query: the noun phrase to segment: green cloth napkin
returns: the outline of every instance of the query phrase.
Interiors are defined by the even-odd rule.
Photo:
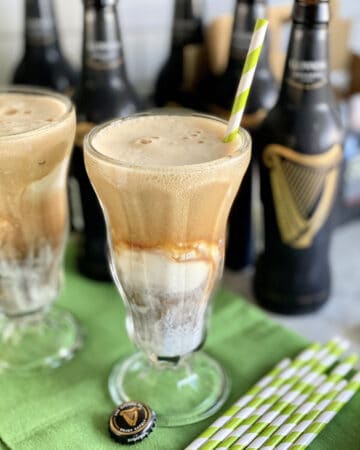
[[[72,361],[57,369],[20,376],[5,374],[0,375],[0,448],[16,450],[101,450],[121,448],[108,437],[107,424],[108,418],[114,406],[107,391],[107,379],[113,363],[133,352],[134,348],[127,337],[124,325],[124,308],[115,288],[110,284],[92,282],[79,275],[75,270],[74,251],[71,247],[66,260],[66,284],[59,303],[74,313],[81,322],[86,332],[86,339],[83,348]],[[206,346],[206,350],[223,364],[232,380],[231,395],[224,409],[231,404],[281,359],[287,356],[294,356],[309,342],[270,320],[263,312],[234,295],[222,290],[216,298]],[[326,450],[360,450],[360,395],[357,395],[311,445],[311,449]],[[150,436],[141,443],[137,444],[135,448],[158,450],[181,450],[216,418],[212,417],[197,424],[174,428],[156,428]]]

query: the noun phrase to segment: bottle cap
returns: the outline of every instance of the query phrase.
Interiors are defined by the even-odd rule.
[[[112,438],[116,441],[122,444],[134,444],[143,440],[149,435],[155,426],[156,416],[154,412],[144,403],[137,401],[130,401],[121,404],[114,410],[109,419],[109,431]]]

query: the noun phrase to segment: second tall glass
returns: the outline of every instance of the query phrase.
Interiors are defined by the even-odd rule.
[[[0,90],[0,369],[20,370],[37,368],[43,366],[57,366],[65,359],[70,359],[82,341],[77,323],[69,312],[51,306],[59,294],[63,279],[62,262],[68,231],[68,216],[66,183],[68,166],[75,133],[75,113],[71,101],[64,96],[45,90],[18,87]]]

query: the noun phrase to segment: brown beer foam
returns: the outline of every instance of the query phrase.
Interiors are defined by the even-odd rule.
[[[154,169],[146,170],[146,165],[129,167],[94,157],[93,153],[85,152],[85,160],[88,173],[105,210],[112,239],[115,244],[122,243],[138,248],[175,249],[180,245],[192,247],[194,243],[205,241],[209,246],[218,244],[224,237],[228,213],[250,159],[250,152],[239,158],[232,158],[232,153],[241,145],[241,138],[233,144],[223,144],[222,139],[225,133],[226,125],[217,121],[198,117],[166,116],[144,117],[118,122],[105,128],[102,140],[100,132],[93,142],[97,149],[109,156],[123,160],[127,157],[131,164],[140,155],[134,155],[135,142],[150,135],[146,127],[146,121],[153,132],[150,136],[160,136],[153,145],[157,152],[152,161],[152,145],[143,144],[142,151],[147,151],[148,164],[154,163],[159,165]],[[203,130],[201,139],[183,139],[184,125],[190,132],[184,135],[190,135],[194,128]],[[157,160],[164,154],[167,163],[172,160],[173,166],[163,165]],[[161,148],[159,142],[166,142],[165,147]],[[194,162],[182,166],[185,160]],[[220,164],[216,162],[217,158],[224,159]],[[132,132],[127,135],[130,123]],[[129,145],[122,145],[126,139]]]
[[[5,137],[37,130],[50,124],[55,121],[59,120],[66,112],[67,107],[64,103],[55,98],[29,94],[11,93],[0,93],[0,137]]]
[[[198,116],[178,116],[165,114],[160,116],[143,116],[111,124],[100,130],[94,138],[93,144],[97,151],[104,155],[112,158],[120,163],[142,166],[191,166],[196,164],[207,163],[235,153],[242,139],[237,139],[233,142],[225,144],[223,140],[226,129],[225,123]]]

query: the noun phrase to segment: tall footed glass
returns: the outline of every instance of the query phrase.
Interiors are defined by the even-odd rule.
[[[70,359],[82,340],[76,321],[69,312],[51,306],[59,292],[63,278],[62,267],[63,254],[68,232],[66,177],[75,131],[75,114],[70,99],[43,89],[17,87],[0,89],[0,370],[11,369],[19,371],[47,366],[56,367],[64,360]]]
[[[227,126],[222,120],[203,115],[138,115],[109,122],[93,129],[85,139],[85,160],[87,171],[103,209],[107,226],[110,261],[113,276],[126,308],[126,326],[129,337],[140,351],[115,365],[109,379],[110,394],[116,403],[128,400],[140,400],[149,404],[157,413],[160,426],[171,426],[191,423],[204,419],[219,409],[226,399],[229,389],[228,380],[220,364],[202,350],[206,335],[212,295],[223,269],[226,224],[230,208],[250,159],[250,136],[242,129],[235,143],[225,144],[221,141]]]

